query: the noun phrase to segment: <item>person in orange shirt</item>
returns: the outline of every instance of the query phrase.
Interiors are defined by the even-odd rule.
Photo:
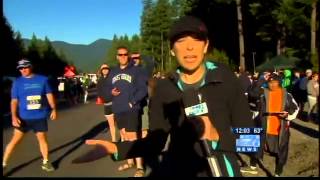
[[[289,135],[290,137],[289,129],[290,121],[295,119],[299,111],[299,107],[291,94],[286,91],[286,89],[281,87],[281,77],[274,73],[268,77],[264,80],[268,82],[268,88],[263,88],[263,90],[260,94],[260,101],[259,105],[260,113],[259,123],[264,130],[264,134],[262,138],[262,145],[264,146],[264,150],[270,152],[270,154],[275,155],[276,159],[275,176],[279,176],[282,174],[284,165],[285,165],[287,160],[289,147]],[[262,158],[263,154],[262,152],[257,153],[257,158]],[[258,85],[256,88],[260,88]]]

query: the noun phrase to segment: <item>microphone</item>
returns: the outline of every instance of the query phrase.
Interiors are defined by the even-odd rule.
[[[194,126],[199,138],[200,139],[200,138],[204,132],[205,128],[203,122],[199,120],[200,116],[204,116],[208,115],[208,110],[206,102],[204,101],[203,100],[202,94],[197,90],[193,88],[189,88],[184,91],[182,96],[182,100],[184,108],[187,121],[191,122]],[[201,140],[200,140],[200,144],[207,159],[210,169],[211,175],[214,177],[221,177],[222,175],[219,163],[217,158],[214,154],[214,149],[209,145],[207,140],[203,139]]]

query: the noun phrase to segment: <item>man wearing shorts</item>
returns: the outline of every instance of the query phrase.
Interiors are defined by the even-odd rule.
[[[12,87],[11,107],[12,119],[12,124],[14,128],[13,136],[9,143],[6,147],[3,157],[3,167],[4,169],[7,165],[8,160],[14,149],[16,145],[20,143],[25,133],[31,130],[35,133],[40,147],[40,151],[43,157],[43,161],[41,168],[45,171],[49,172],[55,170],[49,161],[48,154],[49,150],[46,133],[48,130],[47,119],[50,114],[50,120],[55,120],[57,116],[56,107],[52,90],[48,82],[48,78],[44,76],[35,74],[32,71],[32,64],[27,59],[23,59],[18,62],[17,70],[18,69],[22,76],[16,79]]]
[[[117,125],[120,130],[120,134],[123,141],[133,141],[138,139],[138,134],[141,130],[141,120],[139,116],[141,102],[147,95],[147,79],[142,72],[140,68],[134,66],[132,61],[130,62],[128,57],[129,53],[127,47],[118,47],[117,50],[117,59],[120,65],[111,70],[110,75],[110,79],[112,86],[111,94],[112,96],[112,111],[114,112]],[[139,177],[144,175],[144,172],[141,158],[136,158],[137,164],[137,170],[134,177]],[[119,167],[118,171],[122,171],[132,167],[134,163],[132,159],[128,159],[127,163]]]

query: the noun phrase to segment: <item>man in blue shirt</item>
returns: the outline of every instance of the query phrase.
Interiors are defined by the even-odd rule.
[[[46,171],[54,171],[54,168],[49,161],[48,156],[48,145],[46,133],[48,130],[47,119],[49,115],[51,120],[55,120],[57,116],[55,101],[53,96],[51,87],[49,85],[47,77],[40,75],[34,74],[32,71],[32,64],[27,59],[23,59],[18,62],[17,70],[18,69],[22,76],[16,79],[12,87],[11,107],[12,119],[12,124],[14,128],[13,136],[9,143],[6,147],[3,158],[3,168],[7,167],[7,162],[14,149],[16,145],[20,143],[25,133],[32,129],[35,133],[39,143],[40,149],[43,159],[43,163],[41,168]]]

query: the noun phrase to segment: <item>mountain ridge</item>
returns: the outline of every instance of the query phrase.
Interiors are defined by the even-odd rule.
[[[100,38],[91,43],[87,45],[83,44],[73,44],[68,42],[62,41],[56,40],[58,41],[51,41],[52,46],[54,47],[58,55],[61,51],[63,51],[68,61],[70,61],[76,66],[77,70],[80,70],[84,72],[91,72],[95,73],[100,65],[105,61],[106,54],[108,49],[111,47],[112,41],[107,39]],[[30,39],[23,39],[24,44],[26,48],[28,47],[31,41]]]

